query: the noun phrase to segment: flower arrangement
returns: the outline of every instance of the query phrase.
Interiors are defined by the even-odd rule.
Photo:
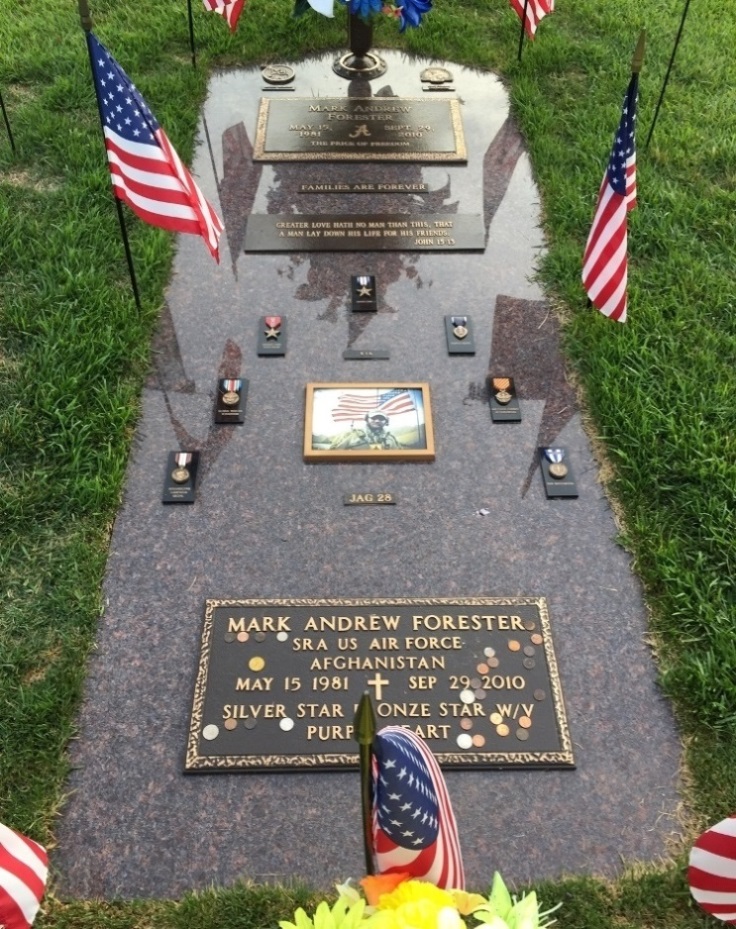
[[[461,890],[444,890],[428,882],[411,878],[408,873],[368,876],[359,882],[362,892],[350,882],[337,886],[338,900],[331,906],[325,901],[320,902],[312,918],[301,907],[294,913],[294,922],[280,921],[280,929],[548,929],[556,920],[548,918],[561,904],[540,913],[535,891],[518,899],[510,894],[501,876],[495,872],[490,893],[487,897]]]
[[[391,0],[339,0],[347,8],[349,13],[358,17],[368,23],[378,16],[385,15],[395,19],[399,22],[400,32],[404,31],[407,27],[414,28],[419,26],[424,15],[432,9],[432,0],[400,0],[396,3]],[[333,15],[334,0],[295,0],[294,14],[300,16],[310,8],[329,17]]]

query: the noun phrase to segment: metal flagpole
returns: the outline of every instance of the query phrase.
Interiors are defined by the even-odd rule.
[[[192,5],[192,0],[188,0],[188,17],[189,33],[192,63],[193,67],[196,68],[196,53],[195,48],[194,25]]]
[[[518,61],[520,62],[522,58],[522,53],[525,31],[525,27],[527,15],[529,0],[525,0],[524,4],[523,13],[521,20],[521,30],[518,51]]]
[[[659,112],[664,96],[677,50],[683,30],[690,4],[690,0],[686,0],[680,24],[671,56],[659,98],[656,107],[652,123],[649,130],[645,145],[645,150],[649,150],[648,149],[657,120]]]
[[[2,111],[3,117],[7,131],[12,151],[15,153],[16,149],[10,125],[5,106],[1,92],[0,95],[0,108]]]
[[[376,721],[369,693],[365,692],[360,699],[354,721],[354,729],[355,737],[359,744],[362,816],[365,862],[367,875],[373,875],[375,871],[373,848],[372,829],[371,761],[372,755],[371,747],[376,733]]]
[[[94,77],[94,72],[92,52],[89,35],[92,28],[92,23],[87,0],[78,0],[81,24],[85,34],[97,104],[104,141],[104,125],[102,117],[102,108],[97,83]],[[129,272],[132,287],[137,308],[140,314],[141,304],[132,256],[129,244],[121,203],[113,191]]]

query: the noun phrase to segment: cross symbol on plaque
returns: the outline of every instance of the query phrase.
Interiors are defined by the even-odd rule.
[[[381,678],[380,673],[373,678],[367,681],[367,684],[375,687],[375,696],[376,700],[382,700],[382,687],[388,684],[389,680]]]

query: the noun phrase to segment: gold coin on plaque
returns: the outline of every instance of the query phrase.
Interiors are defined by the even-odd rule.
[[[535,645],[539,645],[543,643],[543,636],[535,632],[530,638]]]
[[[260,656],[255,656],[248,661],[248,666],[251,671],[257,672],[262,670],[265,666],[265,660]]]
[[[465,718],[461,720],[460,725],[463,730],[467,730],[471,729],[473,724],[470,719]]]
[[[468,334],[468,327],[461,325],[453,327],[453,333],[457,339],[461,339],[465,338]]]
[[[183,467],[176,467],[171,473],[171,478],[177,483],[184,483],[188,481],[190,476],[190,473],[188,469]]]
[[[238,403],[239,398],[239,394],[235,391],[228,391],[222,395],[222,401],[227,405],[234,405]]]
[[[503,721],[503,717],[499,712],[495,712],[490,714],[489,721],[494,725],[500,725]]]
[[[509,735],[510,730],[508,725],[504,724],[500,724],[496,726],[496,733],[500,736],[504,737]]]
[[[224,721],[223,725],[226,730],[234,730],[237,726],[237,720],[232,718],[228,718],[228,719]]]
[[[561,462],[551,462],[548,468],[550,475],[556,479],[564,478],[568,472],[567,466]]]
[[[521,649],[521,644],[516,640],[513,639],[508,641],[507,645],[509,650],[516,652]]]
[[[532,725],[532,721],[530,717],[525,716],[521,716],[518,720],[519,726],[525,729],[529,729]]]

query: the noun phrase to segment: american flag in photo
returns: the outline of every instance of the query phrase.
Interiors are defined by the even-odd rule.
[[[209,11],[213,11],[224,17],[230,28],[231,32],[235,31],[238,20],[245,4],[245,0],[203,0],[204,8]]]
[[[711,827],[696,840],[689,856],[688,881],[692,896],[705,911],[722,921],[736,925],[736,816],[731,816]]]
[[[386,727],[377,733],[373,745],[373,843],[378,874],[407,872],[417,879],[426,880],[442,888],[464,889],[465,880],[456,822],[442,772],[430,749],[420,737],[401,727]]]
[[[554,12],[554,0],[527,0],[526,5],[526,14],[524,22],[524,28],[529,39],[533,40],[537,28],[543,17],[548,14]],[[511,6],[516,12],[520,19],[524,16],[525,0],[510,0]]]
[[[144,100],[123,70],[105,47],[92,33],[87,33],[113,188],[117,198],[127,203],[139,217],[150,224],[172,231],[200,235],[215,259],[219,261],[218,243],[223,227],[221,220],[204,196],[175,151]]]
[[[332,417],[336,422],[353,420],[359,418],[364,418],[366,414],[380,412],[390,416],[415,410],[415,405],[408,389],[392,389],[383,393],[345,393],[339,395],[337,404],[332,411]]]
[[[598,202],[583,257],[582,281],[591,303],[604,315],[623,323],[627,317],[627,251],[628,213],[637,205],[635,131],[638,94],[638,74],[634,73],[631,78],[624,101],[620,121],[599,193]]]
[[[6,929],[29,929],[35,918],[45,889],[48,873],[48,858],[45,849],[39,844],[0,823],[0,925]]]

